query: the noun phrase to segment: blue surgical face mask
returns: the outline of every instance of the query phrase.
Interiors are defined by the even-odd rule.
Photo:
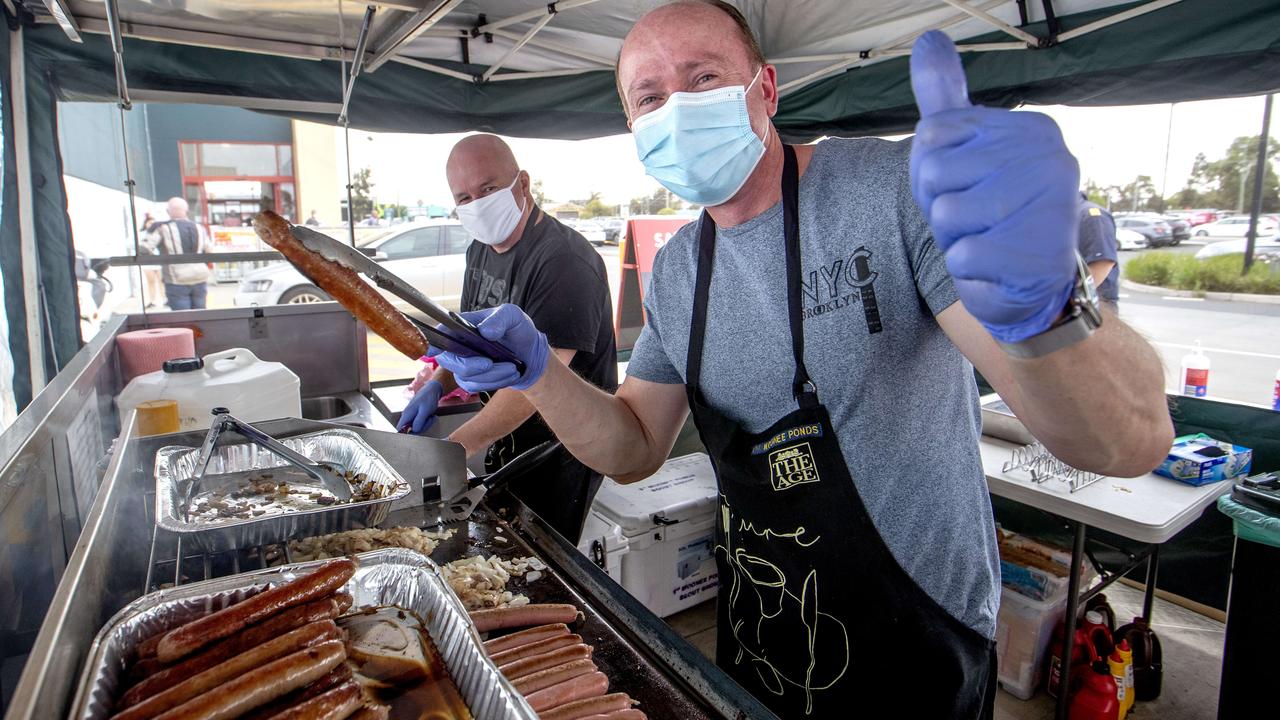
[[[637,118],[632,127],[638,155],[648,174],[670,191],[688,202],[705,206],[715,206],[730,200],[746,182],[765,152],[765,143],[752,129],[746,99],[747,93],[761,76],[763,65],[748,86],[730,86],[699,92],[680,92],[672,94],[661,108]],[[766,124],[765,141],[769,132]]]

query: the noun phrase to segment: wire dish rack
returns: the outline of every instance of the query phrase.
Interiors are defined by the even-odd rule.
[[[1039,441],[1031,444],[1013,448],[1011,459],[1002,464],[1002,472],[1007,475],[1024,475],[1033,483],[1042,484],[1051,480],[1066,483],[1071,494],[1100,480],[1103,476],[1075,468],[1056,458]]]

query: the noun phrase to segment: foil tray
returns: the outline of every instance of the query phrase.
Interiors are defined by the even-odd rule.
[[[405,549],[389,548],[356,555],[360,567],[343,590],[354,596],[353,608],[393,604],[415,612],[423,621],[472,716],[486,720],[536,720],[536,714],[489,659],[465,609],[441,577],[438,566],[424,555]],[[304,570],[323,564],[323,560],[255,571],[158,591],[144,596],[124,607],[100,630],[91,645],[69,718],[76,720],[103,720],[112,716],[114,699],[119,695],[126,662],[138,642],[239,601],[256,591],[295,578]]]
[[[182,446],[166,446],[157,451],[155,465],[156,498],[155,515],[157,525],[190,541],[207,553],[280,542],[293,538],[371,527],[383,521],[394,502],[409,495],[411,485],[383,458],[356,433],[340,428],[280,439],[283,444],[317,462],[331,464],[336,470],[365,475],[380,495],[377,499],[328,505],[291,497],[261,504],[262,514],[252,518],[183,517],[180,498],[186,483],[191,482],[200,449]],[[264,447],[252,443],[217,446],[208,465],[206,487],[193,498],[193,502],[229,487],[227,482],[219,484],[215,477],[232,478],[262,471],[278,472],[293,487],[314,489],[318,494],[327,495],[317,484]]]

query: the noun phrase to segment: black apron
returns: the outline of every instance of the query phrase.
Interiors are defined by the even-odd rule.
[[[793,392],[799,407],[761,433],[751,434],[707,403],[699,388],[716,231],[713,219],[703,212],[687,367],[687,391],[693,418],[714,465],[720,493],[715,540],[719,574],[717,664],[782,718],[879,717],[865,711],[896,708],[895,717],[968,719],[992,716],[996,680],[993,643],[949,614],[902,569],[879,534],[861,500],[840,449],[838,437],[804,366],[798,204],[798,169],[793,148],[786,146],[782,186],[791,341],[795,365]]]

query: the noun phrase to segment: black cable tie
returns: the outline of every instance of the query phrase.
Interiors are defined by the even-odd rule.
[[[554,15],[558,13],[557,2],[551,2],[547,4],[547,11],[549,15]]]
[[[864,50],[859,52],[859,59],[865,60],[870,58],[870,50]]]

